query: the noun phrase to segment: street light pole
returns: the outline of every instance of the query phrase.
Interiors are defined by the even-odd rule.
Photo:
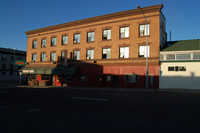
[[[139,5],[137,5],[137,8],[140,9],[145,19],[146,25],[146,89],[148,89],[148,72],[149,74],[148,69],[148,32],[147,34],[148,30],[147,32],[148,27],[148,23],[145,15],[143,11]],[[145,35],[145,32],[144,33]]]

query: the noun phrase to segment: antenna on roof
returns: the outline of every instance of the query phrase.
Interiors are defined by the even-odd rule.
[[[170,42],[171,40],[171,30],[170,32]]]

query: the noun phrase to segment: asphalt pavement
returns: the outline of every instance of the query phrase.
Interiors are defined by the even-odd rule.
[[[199,133],[200,129],[199,125],[200,121],[200,95],[199,91],[191,92],[177,90],[179,91],[165,91],[153,89],[145,90],[147,89],[109,88],[93,88],[71,87],[33,87],[20,86],[16,87],[0,87],[0,133],[16,133],[20,132],[39,133],[77,133],[82,132],[103,133],[107,132],[120,133],[145,133],[150,132],[155,133],[173,133],[177,132],[186,133]]]

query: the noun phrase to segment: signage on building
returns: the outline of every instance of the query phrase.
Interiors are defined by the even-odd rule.
[[[33,70],[22,70],[23,74],[35,73],[35,71]]]
[[[25,64],[25,62],[20,60],[19,60],[15,62],[15,65],[22,66],[26,65]]]

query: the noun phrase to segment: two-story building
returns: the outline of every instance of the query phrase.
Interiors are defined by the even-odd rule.
[[[160,70],[160,80],[159,88],[162,89],[200,89],[200,68],[199,70],[200,64],[200,39],[195,39],[197,40],[191,40],[175,41],[169,42],[161,49],[160,54],[160,63],[161,61]]]
[[[159,57],[160,47],[163,46],[166,40],[165,18],[161,10],[164,6],[162,4],[141,8],[147,18],[148,26],[140,9],[134,9],[85,19],[47,27],[26,32],[27,36],[27,64],[23,71],[28,77],[29,84],[32,85],[81,86],[122,87],[141,88],[145,88],[146,64],[146,57],[148,57],[149,81],[149,87],[154,88],[158,88],[159,84]],[[148,36],[148,46],[146,46],[146,36]],[[148,50],[148,55],[146,54],[146,50]]]

